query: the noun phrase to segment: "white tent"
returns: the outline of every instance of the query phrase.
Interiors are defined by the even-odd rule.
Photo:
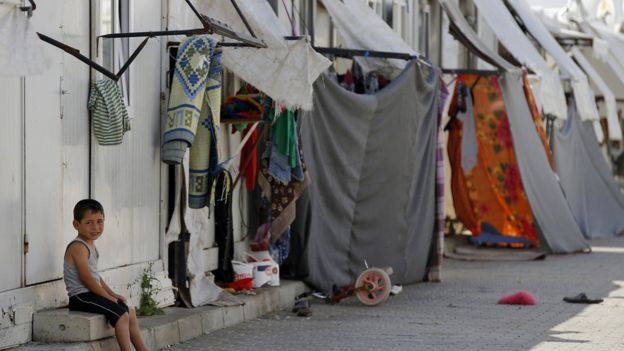
[[[417,52],[407,45],[398,34],[361,0],[321,0],[331,17],[332,21],[336,28],[341,42],[346,48],[353,49],[372,50],[412,54],[416,56]],[[355,59],[365,73],[380,70],[391,77],[398,75],[406,65],[407,61],[398,59],[388,59],[356,57]]]
[[[541,88],[539,92],[543,109],[546,114],[551,114],[561,119],[565,119],[567,115],[567,109],[564,92],[558,74],[552,69],[548,65],[533,45],[526,37],[502,2],[498,1],[482,0],[475,0],[481,14],[495,33],[504,46],[524,65],[541,77]]]
[[[598,111],[595,102],[595,97],[589,86],[586,75],[583,72],[568,55],[554,38],[547,28],[531,10],[525,0],[506,0],[512,7],[521,19],[526,28],[531,34],[550,55],[554,58],[558,65],[571,79],[572,88],[574,92],[575,100],[580,115],[583,120],[595,120],[599,119]],[[501,10],[505,8],[500,2],[495,2],[501,5]]]

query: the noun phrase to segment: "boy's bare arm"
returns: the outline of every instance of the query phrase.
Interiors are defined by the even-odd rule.
[[[96,280],[92,275],[89,269],[89,264],[88,260],[89,256],[89,251],[83,244],[75,243],[68,248],[68,252],[71,257],[79,275],[79,277],[83,284],[92,292],[108,299],[116,303],[117,299],[114,295],[109,294]]]
[[[127,303],[126,298],[123,296],[114,292],[105,282],[100,275],[100,283],[106,292],[112,296],[123,301],[125,303]]]

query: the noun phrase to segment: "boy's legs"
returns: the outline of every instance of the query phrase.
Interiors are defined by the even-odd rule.
[[[121,351],[132,351],[131,339],[129,329],[129,313],[124,313],[117,321],[114,327],[115,331],[115,335]]]
[[[95,313],[105,315],[110,324],[115,328],[115,333],[119,345],[122,351],[128,350],[132,350],[131,345],[129,322],[129,308],[123,304],[116,303],[94,293],[89,292],[70,297],[69,309],[71,310]]]
[[[147,351],[148,349],[143,340],[140,330],[139,323],[137,318],[136,313],[134,308],[129,308],[129,327],[130,339],[132,343],[137,351]]]

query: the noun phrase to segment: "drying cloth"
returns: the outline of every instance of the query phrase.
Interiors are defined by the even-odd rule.
[[[88,108],[92,111],[93,125],[94,133],[99,145],[117,145],[122,143],[124,133],[130,130],[130,123],[128,114],[123,97],[118,85],[111,79],[106,78],[96,82],[92,87],[88,103]]]
[[[221,54],[220,49],[215,49],[211,57],[204,97],[204,101],[199,118],[200,123],[197,127],[196,137],[190,150],[189,199],[189,206],[192,208],[201,208],[209,205],[210,199],[210,184],[212,184],[212,177],[219,163],[218,148],[218,142],[217,138],[219,134],[221,103]]]
[[[172,164],[180,164],[187,148],[193,144],[199,122],[201,110],[204,105],[204,97],[208,73],[215,48],[214,41],[206,36],[192,36],[181,43],[177,55],[173,81],[170,94],[166,128],[163,137],[162,158],[164,162]]]
[[[522,180],[533,214],[545,241],[551,251],[557,253],[567,253],[581,251],[589,248],[588,244],[584,239],[564,196],[555,174],[549,166],[547,157],[543,150],[543,146],[536,131],[527,102],[524,97],[522,75],[518,72],[510,72],[503,75],[499,80],[514,142],[516,157]]]
[[[222,283],[230,283],[234,281],[234,272],[232,262],[234,255],[234,239],[233,224],[232,201],[232,177],[228,171],[224,170],[215,175],[215,200],[214,213],[215,235],[215,242],[218,247],[218,263],[217,268],[214,272],[216,280]]]
[[[271,127],[271,140],[273,145],[280,154],[287,157],[290,168],[296,168],[298,156],[297,143],[297,136],[295,118],[295,110],[287,109],[275,116],[275,120]]]
[[[461,166],[461,156],[462,122],[458,119],[452,117],[447,126],[449,133],[447,146],[447,150],[451,171],[451,189],[452,201],[457,219],[463,223],[463,225],[475,235],[480,233],[480,221],[469,195],[469,191],[467,185],[466,177]]]
[[[223,105],[223,118],[240,119],[241,123],[234,126],[232,133],[238,129],[242,129],[242,140],[246,137],[252,127],[252,124],[244,123],[245,120],[251,120],[256,121],[262,119],[264,109],[261,101],[262,97],[255,92],[253,96],[247,94],[250,94],[251,87],[245,86],[238,95],[226,98]],[[245,186],[247,190],[252,191],[255,189],[257,166],[257,148],[258,130],[254,129],[248,141],[242,148],[239,166],[240,171],[245,178]]]
[[[597,142],[591,122],[581,122],[575,108],[570,106],[570,115],[563,129],[555,133],[555,156],[557,172],[568,203],[581,230],[585,237],[589,239],[618,235],[624,232],[624,198],[609,168]]]
[[[462,121],[463,129],[461,144],[461,164],[464,172],[469,172],[473,169],[477,162],[478,156],[478,146],[476,133],[475,118],[473,112],[473,107],[472,94],[466,86],[460,82],[458,89],[458,93],[464,97],[465,101],[465,111],[461,111],[457,114],[457,118]]]
[[[293,178],[286,184],[279,181],[269,174],[269,159],[265,158],[262,161],[260,174],[258,176],[258,184],[262,191],[262,196],[270,202],[270,211],[271,219],[270,236],[273,243],[277,242],[281,236],[289,227],[294,220],[296,215],[296,204],[297,200],[310,183],[310,179],[308,175],[302,155],[303,152],[300,147],[299,152],[302,159],[302,167],[304,178],[302,181]]]
[[[346,48],[404,53],[418,55],[388,24],[369,7],[367,3],[360,0],[321,0],[331,17],[332,22],[336,27],[341,42]],[[359,56],[354,58],[362,68],[365,77],[371,71],[378,71],[392,79],[402,71],[407,61],[399,59],[391,59],[369,58]]]
[[[441,282],[441,272],[444,249],[445,198],[444,189],[445,172],[444,168],[443,145],[443,138],[442,115],[444,111],[444,107],[449,94],[449,92],[442,80],[440,82],[437,121],[436,163],[436,186],[435,190],[436,196],[436,217],[435,228],[429,254],[429,259],[427,264],[428,272],[428,281],[433,282]]]
[[[439,88],[439,76],[436,70],[419,67],[413,60],[400,75],[381,91],[371,95],[360,95],[347,91],[327,77],[319,80],[315,86],[314,111],[302,114],[301,140],[312,181],[308,189],[310,201],[309,228],[305,257],[309,274],[306,281],[316,288],[330,293],[333,286],[343,287],[352,283],[365,268],[364,259],[371,266],[393,268],[392,282],[396,284],[405,284],[426,279],[428,258],[436,222],[436,143]]]
[[[466,218],[470,221],[464,223],[475,235],[480,233],[480,222],[488,222],[499,232],[506,236],[523,237],[531,241],[535,246],[539,245],[538,235],[529,203],[520,178],[506,107],[495,75],[481,76],[474,74],[461,74],[457,79],[472,90],[474,118],[479,152],[478,162],[470,172],[464,172],[463,168],[457,168],[455,156],[451,151],[457,152],[451,144],[459,142],[449,140],[449,158],[451,162],[453,176],[452,183],[464,179],[465,185],[452,184],[454,202],[458,218],[462,219]],[[452,133],[451,138],[458,137],[460,133]],[[460,84],[458,83],[456,94],[457,99]],[[520,98],[525,97],[522,92]]]
[[[257,37],[265,42],[268,48],[225,47],[223,57],[224,66],[238,77],[251,84],[281,105],[296,108],[310,109],[312,105],[312,85],[321,73],[331,65],[331,61],[315,51],[305,39],[286,41],[283,37],[292,35],[291,30],[279,19],[267,0],[246,0],[237,2],[238,6]],[[226,24],[235,31],[249,35],[249,31],[232,5],[221,0],[204,0],[195,4],[198,11]],[[184,1],[169,1],[169,29],[177,29],[196,28],[201,25],[195,15]]]

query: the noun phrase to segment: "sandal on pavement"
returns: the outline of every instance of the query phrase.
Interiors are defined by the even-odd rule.
[[[581,293],[577,295],[572,297],[564,297],[563,299],[565,302],[572,303],[590,304],[594,304],[603,302],[603,299],[590,299],[585,293]]]

